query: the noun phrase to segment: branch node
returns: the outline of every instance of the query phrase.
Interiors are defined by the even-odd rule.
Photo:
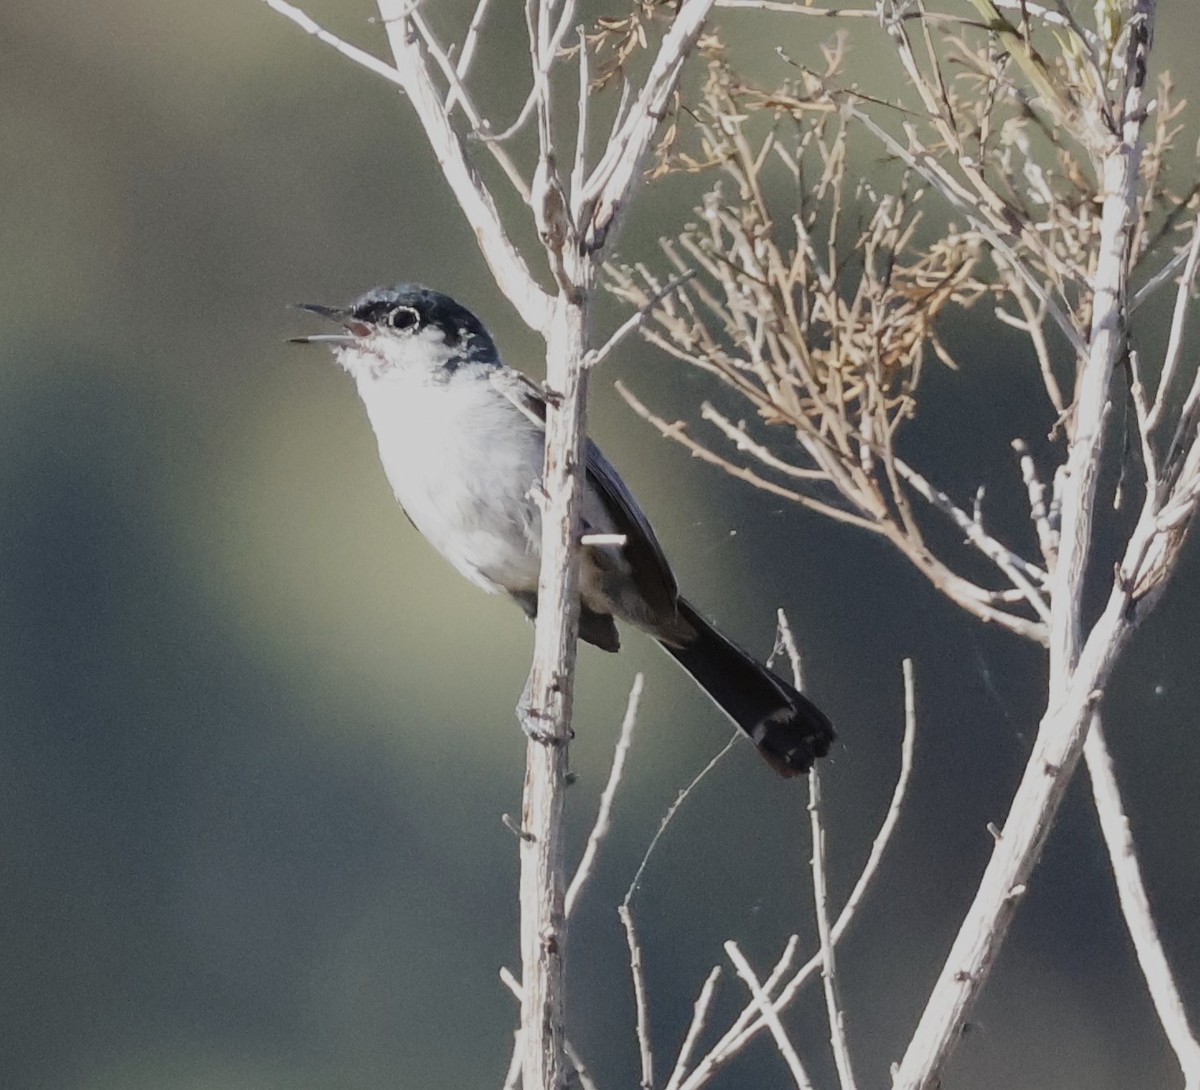
[[[507,829],[520,839],[529,842],[533,842],[537,839],[531,833],[521,828],[515,820],[507,813],[501,814],[501,821],[505,828]]]

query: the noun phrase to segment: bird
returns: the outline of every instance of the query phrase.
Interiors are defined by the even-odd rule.
[[[542,517],[535,497],[543,467],[547,396],[543,387],[503,362],[492,337],[478,317],[448,295],[417,284],[403,284],[370,290],[345,307],[296,303],[296,307],[337,324],[339,331],[292,338],[295,343],[326,345],[355,383],[375,435],[382,465],[396,500],[412,524],[457,571],[486,592],[507,594],[531,620],[537,616]],[[720,632],[678,590],[676,579],[650,522],[613,466],[589,439],[582,504],[582,533],[602,542],[579,545],[580,640],[611,653],[621,648],[616,620],[648,633],[752,742],[764,759],[785,778],[802,774],[828,752],[836,734],[827,716],[809,699]]]

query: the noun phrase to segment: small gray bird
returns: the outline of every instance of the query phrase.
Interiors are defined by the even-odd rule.
[[[540,511],[531,494],[542,474],[546,404],[539,386],[501,362],[493,340],[477,317],[446,295],[404,283],[396,288],[376,288],[345,308],[306,304],[299,307],[340,324],[341,332],[296,338],[296,342],[328,344],[342,368],[353,377],[376,435],[382,464],[397,500],[415,527],[464,576],[489,593],[506,592],[532,618],[536,616],[541,534]],[[595,445],[589,441],[582,511],[583,533],[623,535],[624,545],[584,545],[580,557],[580,639],[612,653],[620,649],[616,618],[650,633],[751,740],[765,759],[785,777],[798,775],[827,753],[835,734],[828,719],[813,703],[716,630],[682,596],[653,529],[617,473]]]

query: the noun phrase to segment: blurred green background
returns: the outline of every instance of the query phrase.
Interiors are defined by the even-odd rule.
[[[411,278],[454,293],[489,323],[510,362],[537,372],[536,347],[494,287],[405,104],[396,93],[253,1],[5,0],[0,20],[0,1084],[14,1090],[344,1090],[500,1085],[516,1010],[496,971],[516,964],[515,842],[500,815],[518,810],[524,745],[511,713],[527,667],[531,632],[510,605],[481,596],[431,553],[393,505],[352,387],[324,353],[283,343],[311,326],[285,304],[345,301],[371,285]],[[914,791],[890,857],[841,958],[848,1025],[865,1085],[881,1085],[906,1040],[990,848],[986,822],[1001,822],[1045,695],[1040,656],[959,616],[880,544],[735,485],[652,435],[612,393],[618,376],[671,418],[711,393],[705,382],[632,342],[596,380],[592,429],[656,523],[688,594],[757,653],[770,651],[775,607],[786,606],[802,639],[810,688],[842,730],[825,778],[833,891],[839,904],[852,885],[892,790],[901,728],[900,658],[916,658],[921,723]],[[1133,963],[1085,790],[1077,784],[946,1085],[983,1088],[1172,1086],[1178,1079]],[[661,845],[638,897],[660,1070],[668,1069],[704,975],[730,937],[763,969],[792,930],[811,948],[806,798],[739,744],[688,804]],[[631,633],[621,657],[582,651],[571,823],[573,851],[582,847],[634,671],[648,673],[642,721],[612,834],[571,936],[571,1034],[604,1088],[637,1083],[625,946],[614,910],[666,806],[725,740],[729,729],[647,641]],[[1192,1011],[1200,1010],[1200,889],[1195,782],[1200,749],[1196,548],[1170,595],[1125,659],[1109,705],[1109,733],[1163,932]],[[959,377],[930,368],[930,387],[957,400],[922,448],[946,487],[966,498],[980,480],[1012,478],[1007,441],[1028,423],[1033,380],[1011,364],[1021,344],[978,321],[958,333],[973,365]],[[1160,55],[1195,102],[1200,12],[1186,0],[1161,4]],[[640,206],[620,249],[637,256],[695,195],[670,180]],[[382,51],[368,2],[322,0],[307,9],[333,29]],[[816,1077],[831,1079],[816,988],[787,1020]],[[761,1043],[716,1086],[783,1086],[782,1063]],[[761,18],[761,44],[809,47],[828,27]],[[513,117],[521,66],[510,63],[488,106]],[[490,44],[519,57],[519,8],[511,4]],[[718,1006],[723,1018],[742,1005],[741,985],[727,979]],[[1002,513],[1019,511],[1016,483],[996,501]],[[465,5],[438,0],[437,15],[451,23]],[[620,313],[604,303],[597,326],[611,329]]]

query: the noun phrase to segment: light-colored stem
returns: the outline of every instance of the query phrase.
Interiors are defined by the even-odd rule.
[[[541,332],[546,332],[552,304],[550,298],[535,281],[525,262],[506,232],[490,193],[469,161],[423,58],[419,40],[411,24],[411,0],[376,0],[403,86],[421,123],[444,176],[473,230],[479,245],[497,283],[530,327]]]
[[[829,915],[826,870],[825,834],[821,816],[820,773],[815,764],[809,774],[811,830],[813,841],[812,872],[814,897],[822,962],[822,978],[831,1043],[840,1090],[857,1090],[838,985],[834,945]]]
[[[1143,88],[1155,6],[1154,0],[1137,0],[1129,6],[1120,130],[1102,157],[1103,199],[1097,268],[1093,283],[1093,315],[1087,353],[1080,366],[1063,494],[1060,550],[1051,582],[1050,697],[1029,762],[979,887],[892,1083],[894,1090],[923,1090],[936,1084],[994,960],[1056,814],[1083,747],[1088,724],[1112,666],[1132,627],[1128,592],[1114,582],[1105,610],[1083,643],[1080,612],[1084,579],[1092,554],[1092,517],[1113,371],[1123,348],[1124,289],[1128,273],[1128,231],[1134,215],[1139,164]]]
[[[586,346],[586,292],[574,299],[559,295],[554,308],[547,343],[547,383],[556,395],[547,415],[542,505],[542,561],[533,662],[523,701],[524,726],[529,735],[522,813],[520,862],[523,1076],[523,1090],[562,1090],[568,1071],[564,1049],[566,936],[564,904],[565,864],[562,820],[567,773],[579,604],[575,554],[581,498],[587,374],[582,362]],[[573,271],[584,279],[586,267]]]
[[[1150,908],[1127,819],[1123,807],[1111,758],[1105,744],[1100,716],[1098,712],[1093,718],[1085,744],[1084,753],[1099,821],[1112,866],[1121,908],[1153,1003],[1168,1040],[1176,1055],[1185,1080],[1185,1090],[1200,1090],[1200,1044],[1190,1026],[1187,1014],[1166,958]]]
[[[585,884],[590,877],[600,845],[611,829],[611,811],[617,788],[620,783],[636,724],[645,675],[638,673],[631,688],[607,783],[601,795],[597,816],[576,872],[568,888],[565,899],[565,913],[568,919]],[[582,542],[588,542],[586,535]]]
[[[797,1090],[813,1090],[813,1085],[770,999],[747,960],[736,943],[728,940],[724,946],[727,955],[733,963],[738,974],[746,984],[755,1005],[761,1013],[774,1039],[776,1046],[785,1062]]]
[[[892,1090],[924,1090],[937,1084],[943,1067],[960,1036],[971,1007],[988,976],[1077,763],[1090,717],[1115,661],[1131,629],[1126,615],[1128,596],[1114,586],[1104,613],[1093,629],[1067,690],[1043,718],[1033,751],[977,891],[894,1078]]]
[[[582,224],[585,245],[592,251],[601,248],[630,195],[642,160],[677,85],[683,64],[700,34],[714,0],[682,0],[671,26],[665,35],[648,76],[623,123],[575,200],[576,221]]]
[[[641,1090],[654,1090],[653,1055],[649,1027],[649,1008],[641,947],[637,935],[629,903],[627,900],[618,907],[618,914],[625,931],[630,955],[631,975],[634,987],[636,1019],[636,1034],[641,1065]]]
[[[905,659],[903,666],[905,697],[905,725],[901,751],[901,768],[888,810],[855,886],[832,927],[831,942],[836,945],[856,918],[859,907],[874,879],[897,824],[906,797],[913,767],[916,725],[915,688],[912,661]],[[754,1007],[747,1007],[730,1028],[699,1062],[695,1070],[683,1081],[683,1075],[677,1071],[666,1090],[699,1090],[724,1065],[745,1048],[749,1041],[767,1025]],[[781,1011],[788,1007],[806,981],[824,964],[823,954],[819,951],[794,973],[773,1001],[775,1011]],[[793,934],[764,988],[766,995],[773,994],[793,963],[798,937]]]

